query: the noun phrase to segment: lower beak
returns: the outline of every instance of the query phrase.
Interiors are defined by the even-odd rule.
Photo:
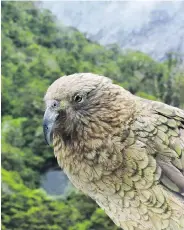
[[[58,117],[58,113],[57,112],[52,110],[49,108],[47,108],[44,115],[43,122],[43,131],[45,139],[48,145],[51,145],[53,140],[53,132],[55,125],[56,118]]]

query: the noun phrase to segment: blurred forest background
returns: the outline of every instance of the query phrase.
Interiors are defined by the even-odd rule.
[[[147,55],[137,51],[122,52],[118,45],[114,44],[105,47],[91,41],[74,28],[56,24],[56,20],[49,10],[39,9],[31,2],[2,2],[2,230],[23,230],[27,229],[36,230],[113,230],[118,229],[97,205],[89,198],[72,189],[60,196],[52,196],[46,193],[41,187],[41,178],[45,171],[57,164],[53,156],[53,150],[45,144],[42,131],[42,119],[44,111],[43,97],[46,90],[51,83],[60,76],[80,72],[90,72],[102,74],[113,79],[118,84],[135,94],[149,99],[161,101],[184,109],[184,69],[180,54],[167,53],[167,59],[163,62],[157,62]]]

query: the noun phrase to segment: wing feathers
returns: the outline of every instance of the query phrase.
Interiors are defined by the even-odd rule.
[[[158,166],[161,170],[161,175],[160,180],[164,186],[168,188],[174,192],[183,193],[184,195],[184,111],[180,109],[158,102],[150,102],[150,100],[148,105],[146,101],[144,110],[143,108],[140,116],[138,117],[134,123],[133,130],[135,131],[137,138],[146,144],[151,147],[150,154],[155,155]]]
[[[184,175],[174,166],[173,166],[171,162],[165,162],[162,160],[157,160],[157,162],[161,168],[162,170],[162,175],[161,180],[163,184],[172,190],[176,192],[184,193]]]

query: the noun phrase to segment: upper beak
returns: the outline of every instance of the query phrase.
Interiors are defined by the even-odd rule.
[[[51,145],[52,144],[53,136],[53,132],[55,125],[56,118],[58,117],[58,113],[57,112],[52,110],[49,108],[47,108],[44,115],[43,122],[43,130],[45,139],[48,145]]]

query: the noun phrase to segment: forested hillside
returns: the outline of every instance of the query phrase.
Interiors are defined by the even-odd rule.
[[[154,100],[160,100],[170,104],[184,108],[184,74],[178,55],[168,55],[168,60],[164,63],[158,63],[145,54],[138,52],[129,52],[124,55],[116,44],[106,47],[101,46],[86,39],[84,35],[73,28],[69,28],[57,24],[52,14],[46,10],[39,11],[32,2],[2,2],[2,229],[23,230],[27,229],[36,230],[61,230],[88,230],[117,229],[100,208],[89,198],[79,193],[73,192],[64,198],[49,197],[45,192],[40,189],[40,179],[41,175],[50,162],[55,162],[52,149],[45,144],[42,132],[42,119],[44,110],[43,97],[48,86],[57,78],[63,75],[78,72],[91,72],[105,75],[135,94]]]

